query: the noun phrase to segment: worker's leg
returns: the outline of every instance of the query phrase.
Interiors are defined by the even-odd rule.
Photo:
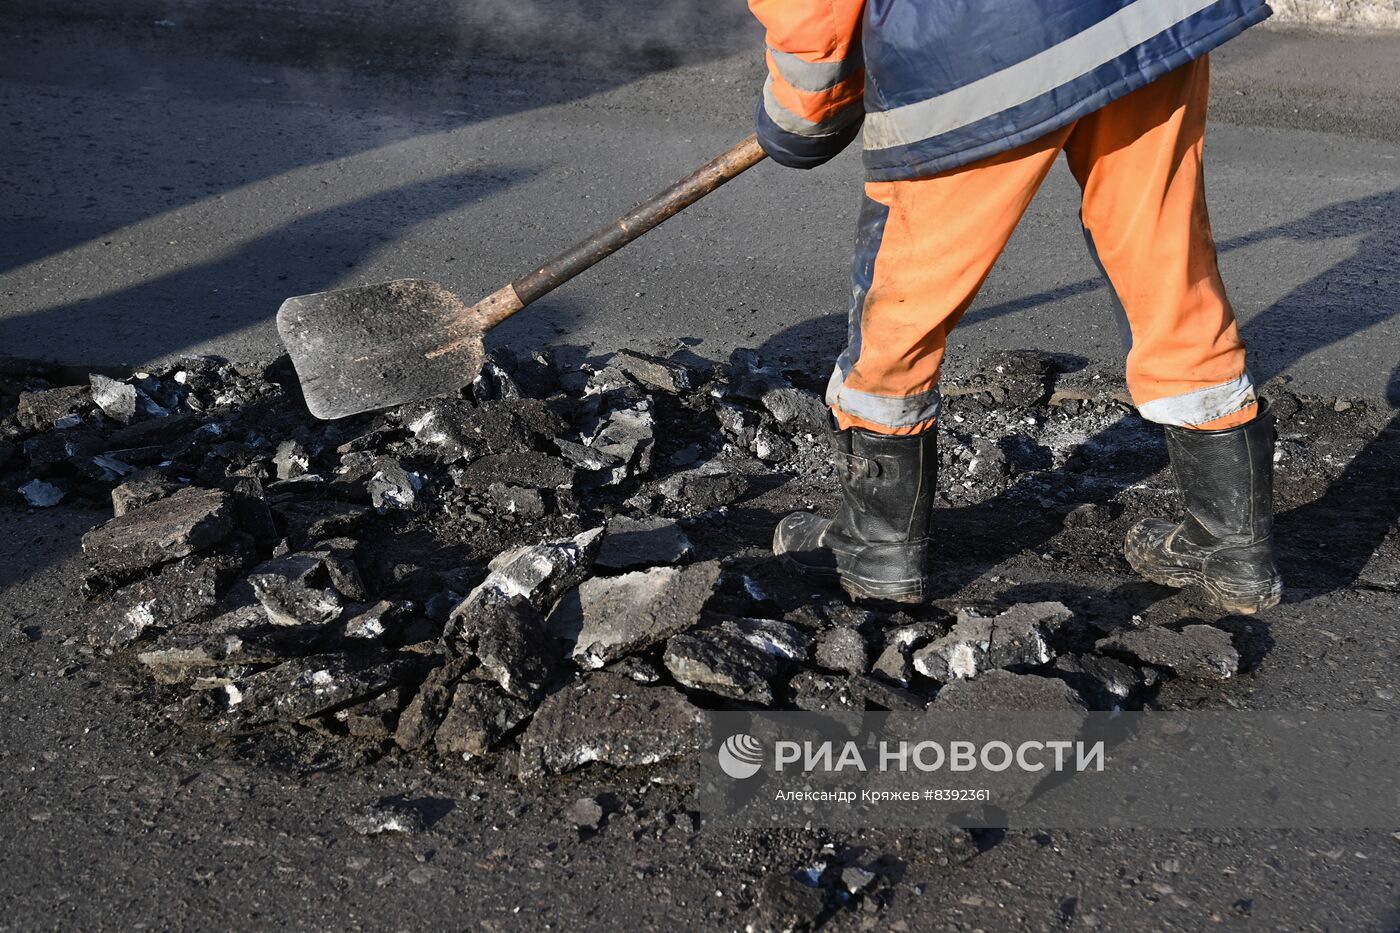
[[[853,596],[912,602],[927,599],[926,547],[937,465],[935,421],[939,405],[937,383],[947,335],[968,307],[1058,153],[1068,129],[977,165],[922,180],[868,184],[857,241],[849,341],[827,391],[839,428],[832,436],[843,493],[841,507],[833,519],[802,511],[785,517],[775,530],[773,552],[797,573],[838,579]]]
[[[1143,417],[1165,424],[1171,461],[1186,504],[1186,518],[1179,523],[1156,517],[1139,522],[1127,535],[1124,555],[1145,578],[1170,586],[1201,585],[1218,605],[1232,612],[1253,612],[1277,603],[1283,590],[1271,549],[1273,420],[1257,399],[1245,365],[1245,349],[1218,270],[1205,201],[1202,160],[1208,90],[1208,62],[1202,58],[1079,121],[1064,148],[1072,170],[1083,187],[1082,219],[1088,238],[1120,301],[1132,333],[1127,368],[1129,390]]]
[[[856,243],[848,342],[829,383],[827,397],[841,429],[858,428],[882,434],[916,435],[934,424],[939,408],[938,380],[947,337],[972,302],[1069,134],[1067,128],[996,157],[925,179],[867,183]]]
[[[1245,350],[1218,268],[1205,197],[1202,162],[1208,90],[1208,60],[1201,58],[1077,121],[1064,148],[1071,169],[1083,188],[1081,217],[1087,236],[1126,313],[1132,337],[1127,360],[1127,386],[1143,417],[1164,424],[1218,429],[1246,422],[1255,415],[1255,390],[1246,370]]]

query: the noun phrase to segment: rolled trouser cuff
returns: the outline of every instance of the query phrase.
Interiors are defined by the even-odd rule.
[[[1165,425],[1188,427],[1206,424],[1239,412],[1258,402],[1258,396],[1250,375],[1246,372],[1229,381],[1179,394],[1160,398],[1138,405],[1139,414],[1146,420]]]
[[[936,387],[908,396],[894,396],[871,393],[855,389],[846,384],[846,375],[838,364],[834,370],[827,387],[825,401],[832,409],[841,428],[857,427],[883,434],[916,434],[936,422],[941,409],[941,395]]]

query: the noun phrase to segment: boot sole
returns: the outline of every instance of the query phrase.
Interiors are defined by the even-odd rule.
[[[783,567],[798,576],[819,580],[825,582],[839,582],[841,587],[851,598],[856,600],[893,602],[913,605],[922,604],[927,601],[927,588],[926,581],[895,588],[870,588],[835,571],[822,570],[805,566],[795,561],[786,552],[777,555]]]
[[[841,577],[841,588],[854,600],[891,602],[912,605],[921,605],[927,601],[927,587],[925,581],[893,590],[885,589],[871,590],[848,578]]]
[[[1199,572],[1184,569],[1172,572],[1150,571],[1139,566],[1130,555],[1125,554],[1129,563],[1140,576],[1156,584],[1176,588],[1195,587],[1204,591],[1218,607],[1232,614],[1250,615],[1277,605],[1281,600],[1283,587],[1281,578],[1271,581],[1269,591],[1261,594],[1258,587],[1236,588],[1212,579]]]

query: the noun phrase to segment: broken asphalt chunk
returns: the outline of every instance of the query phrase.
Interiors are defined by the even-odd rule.
[[[417,495],[423,484],[422,477],[405,469],[398,459],[383,457],[375,461],[372,473],[366,483],[366,488],[374,507],[381,512],[392,509],[413,509],[417,501]]]
[[[489,357],[483,364],[481,371],[472,382],[472,398],[478,402],[517,399],[521,397],[520,388],[507,370]]]
[[[791,692],[792,704],[798,709],[810,712],[825,712],[833,710],[864,711],[863,697],[852,691],[845,677],[813,670],[800,670],[790,678],[788,686]]]
[[[91,402],[91,393],[88,386],[76,385],[41,390],[27,391],[19,393],[15,417],[21,425],[33,431],[51,431],[59,421],[69,416],[81,413]]]
[[[137,390],[133,385],[98,374],[92,374],[89,378],[92,399],[107,417],[122,424],[128,424],[137,414]]]
[[[864,638],[856,629],[839,626],[828,630],[819,637],[816,649],[816,660],[819,665],[829,670],[841,671],[853,674],[864,674],[869,668],[870,662],[868,648]]]
[[[167,497],[115,518],[85,534],[82,539],[83,551],[98,571],[116,576],[137,572],[210,548],[228,536],[234,527],[232,504],[228,495],[220,490],[184,488]]]
[[[1091,654],[1077,655],[1062,655],[1054,662],[1054,671],[1074,687],[1080,694],[1093,700],[1096,709],[1111,709],[1120,706],[1137,692],[1155,686],[1160,674],[1153,668],[1138,668],[1111,657]]]
[[[466,488],[480,490],[499,484],[540,489],[551,489],[571,485],[574,480],[574,469],[559,459],[536,451],[523,451],[509,454],[490,454],[474,460],[457,474],[457,483]]]
[[[309,454],[301,443],[292,439],[287,439],[280,443],[274,456],[274,463],[277,479],[282,480],[297,479],[309,473],[311,468],[311,459]]]
[[[664,480],[659,487],[660,492],[672,501],[686,506],[693,510],[704,510],[731,504],[745,494],[749,488],[749,482],[744,475],[701,468],[675,474]]]
[[[381,600],[366,607],[345,614],[349,617],[344,621],[341,631],[346,639],[357,639],[369,641],[382,640],[394,633],[403,623],[403,608],[401,604],[386,600]]]
[[[1087,710],[1087,706],[1077,692],[1064,682],[1056,679],[1015,673],[1001,670],[991,670],[974,679],[953,681],[942,688],[937,695],[932,706],[935,711],[956,711],[963,712],[996,711],[1027,712],[1034,711],[1057,712],[1070,712]]]
[[[720,402],[715,405],[714,411],[724,435],[744,449],[749,449],[753,446],[763,421],[760,415],[750,409],[729,402]]]
[[[866,675],[850,674],[847,680],[847,686],[851,693],[863,700],[867,709],[872,708],[894,711],[915,711],[925,709],[928,704],[924,697],[913,691],[892,684],[882,679]]]
[[[791,387],[777,387],[764,392],[761,398],[762,405],[779,423],[820,435],[825,431],[830,422],[829,407],[814,393]]]
[[[564,459],[578,468],[593,485],[616,485],[628,476],[627,462],[619,457],[587,445],[561,438],[556,438],[553,443]]]
[[[282,626],[323,625],[338,619],[343,608],[343,602],[335,592],[324,585],[325,576],[321,557],[313,553],[297,553],[268,561],[253,570],[248,579],[258,600],[273,624]]]
[[[549,620],[550,631],[571,645],[572,657],[584,668],[598,668],[626,655],[650,647],[698,623],[721,572],[718,562],[711,561],[679,569],[663,567],[611,577],[592,577],[562,599]]]
[[[610,410],[602,420],[596,432],[588,442],[590,448],[623,464],[625,469],[613,472],[612,482],[620,481],[631,475],[648,473],[651,467],[651,454],[655,441],[655,416],[650,399]]]
[[[439,754],[473,757],[483,754],[530,716],[533,707],[523,701],[504,692],[492,684],[466,681],[460,681],[456,686],[450,706],[434,735],[434,743]]]
[[[597,528],[582,533],[573,538],[517,548],[501,553],[489,563],[490,574],[465,599],[465,604],[476,604],[483,600],[506,602],[521,596],[539,611],[546,612],[564,591],[578,584],[587,574],[601,543],[603,528]]]
[[[499,512],[522,521],[532,521],[543,517],[548,512],[543,493],[537,488],[514,486],[502,483],[493,483],[487,490],[488,496]]]
[[[765,392],[776,389],[792,387],[790,383],[777,369],[763,363],[756,351],[748,348],[740,348],[733,351],[730,356],[728,377],[730,394],[740,398],[756,401],[760,400]]]
[[[138,421],[112,431],[108,436],[109,448],[114,450],[160,446],[190,435],[201,428],[202,422],[194,413],[182,412],[167,416]]]
[[[70,465],[78,474],[102,483],[112,483],[134,472],[137,468],[113,456],[105,454],[99,454],[92,457],[79,457],[70,461]]]
[[[873,885],[880,878],[876,873],[857,866],[848,866],[841,871],[840,878],[843,886],[850,894],[860,894]]]
[[[404,424],[421,444],[435,451],[442,462],[451,463],[467,455],[480,453],[480,446],[471,425],[475,407],[467,400],[456,398],[443,398],[430,400],[404,409]]]
[[[319,543],[309,553],[319,558],[324,566],[330,583],[339,594],[350,600],[365,601],[369,599],[369,595],[354,559],[354,554],[359,542],[351,538],[333,538]]]
[[[986,670],[1016,667],[1032,667],[1048,663],[1054,656],[1049,638],[1072,618],[1072,614],[1061,602],[1019,604],[992,618],[965,611],[959,612],[958,619],[949,633],[918,650],[914,655],[914,667],[921,674],[939,682],[974,678]]]
[[[234,679],[224,690],[226,710],[223,721],[236,725],[253,725],[276,721],[293,722],[319,715],[370,698],[416,677],[423,666],[420,658],[398,658],[378,661],[375,656],[322,655],[288,661],[267,670]]]
[[[273,514],[282,521],[289,541],[296,547],[306,546],[318,540],[355,535],[363,524],[373,513],[369,507],[352,503],[328,500],[307,499],[277,502],[270,507]]]
[[[377,742],[387,740],[392,737],[400,711],[404,704],[404,690],[400,688],[391,688],[380,695],[338,710],[332,714],[335,722],[342,724],[349,735],[359,738],[371,739]]]
[[[604,816],[604,809],[596,797],[583,797],[575,801],[568,811],[568,818],[571,824],[581,830],[587,829],[595,831],[599,828]]]
[[[649,684],[658,682],[662,676],[656,665],[650,661],[636,656],[627,656],[607,666],[606,671],[628,677],[638,683]]]
[[[454,658],[432,669],[410,702],[400,715],[393,740],[400,748],[410,751],[424,747],[434,736],[451,704],[455,687],[468,663],[467,659]]]
[[[1125,655],[1141,662],[1165,669],[1176,675],[1189,679],[1212,681],[1226,680],[1238,673],[1240,658],[1228,632],[1208,625],[1198,624],[1184,626],[1179,632],[1159,626],[1119,632],[1098,641],[1094,648],[1103,653]]]
[[[241,666],[267,667],[289,659],[314,653],[318,639],[293,630],[268,627],[260,609],[254,627],[235,633],[213,634],[202,631],[203,625],[199,623],[173,630],[160,638],[151,648],[136,655],[138,662],[147,668],[158,682],[169,684],[190,683],[198,678]]]
[[[183,562],[167,566],[160,573],[117,590],[110,598],[97,606],[89,618],[88,639],[94,646],[115,648],[152,635],[193,618],[214,607],[217,601],[217,568],[211,563]]]
[[[115,516],[120,517],[142,506],[168,497],[182,488],[182,484],[157,470],[151,469],[143,469],[133,474],[111,489],[111,497]]]
[[[768,706],[773,700],[772,681],[788,668],[806,659],[811,639],[787,623],[752,619],[730,619],[711,626],[674,636],[667,643],[663,659],[672,676],[685,687]]]
[[[693,553],[693,545],[677,522],[658,517],[639,520],[623,516],[618,516],[608,521],[600,550],[595,560],[598,567],[614,570],[629,570],[654,566],[676,564]]]
[[[640,685],[625,677],[598,670],[548,696],[539,708],[521,738],[520,777],[530,779],[571,771],[591,762],[623,767],[650,765],[694,754],[705,746],[709,737],[703,713],[677,691],[669,687]]]
[[[554,640],[548,637],[542,617],[525,598],[517,597],[507,602],[492,600],[464,601],[449,619],[446,639],[449,649],[469,661],[469,671],[474,678],[491,680],[508,694],[530,701],[537,700],[555,669],[559,652]]]
[[[55,471],[68,465],[78,469],[81,463],[98,454],[105,448],[106,444],[100,433],[82,425],[77,425],[38,435],[25,441],[22,447],[32,467],[41,472]]]
[[[488,454],[509,453],[541,448],[553,438],[565,434],[566,426],[562,419],[541,401],[526,398],[482,402],[479,406],[458,398],[442,398],[406,406],[403,412],[403,422],[416,439],[441,462],[451,463],[464,458],[473,459]]]
[[[473,382],[473,397],[480,401],[524,397],[545,399],[559,388],[558,374],[548,351],[536,351],[526,358],[518,357],[506,347],[497,347],[490,352],[481,376]]]
[[[873,664],[872,672],[900,686],[908,686],[914,674],[913,660],[915,651],[924,645],[946,634],[950,628],[946,623],[928,620],[898,626],[887,634],[884,648]]]
[[[46,508],[54,506],[61,502],[66,494],[63,488],[53,483],[38,479],[34,479],[19,487],[18,491],[29,506],[36,508]]]
[[[689,367],[676,361],[625,349],[613,354],[608,363],[617,367],[641,384],[651,389],[672,394],[678,394],[695,388],[698,382],[695,372]]]
[[[791,677],[788,685],[793,697],[793,705],[802,710],[817,712],[836,710],[854,710],[919,711],[928,707],[925,698],[914,692],[891,684],[881,679],[864,675],[835,675],[808,669],[799,671]]]
[[[787,460],[795,454],[796,449],[792,443],[780,435],[766,428],[761,428],[757,434],[753,447],[754,455],[766,463],[781,463]]]

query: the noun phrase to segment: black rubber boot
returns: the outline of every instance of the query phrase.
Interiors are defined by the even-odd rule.
[[[1274,562],[1272,542],[1272,510],[1274,419],[1262,400],[1258,416],[1248,423],[1229,429],[1199,431],[1169,425],[1166,429],[1171,464],[1186,505],[1186,518],[1179,524],[1155,517],[1140,522],[1128,532],[1124,555],[1135,570],[1150,581],[1167,586],[1200,586],[1222,608],[1233,613],[1250,614],[1277,604],[1282,596],[1282,581]]]
[[[926,562],[929,519],[937,473],[936,427],[915,436],[889,436],[858,429],[830,432],[843,492],[843,504],[834,519],[803,512],[788,515],[776,526],[772,549],[788,568],[802,575],[838,580],[851,597],[921,604],[929,597]]]

